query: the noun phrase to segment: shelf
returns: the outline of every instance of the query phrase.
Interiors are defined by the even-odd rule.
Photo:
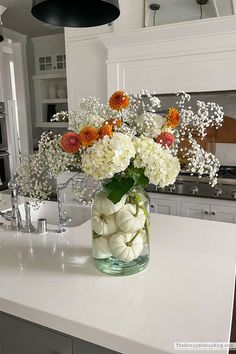
[[[44,74],[38,75],[33,75],[33,79],[36,80],[46,80],[53,79],[62,78],[66,78],[66,72],[63,72],[61,73]]]
[[[45,128],[67,128],[69,127],[69,123],[67,122],[36,122],[36,127]]]
[[[63,98],[61,99],[44,99],[43,98],[42,103],[47,104],[55,104],[66,103],[68,102],[67,98]]]

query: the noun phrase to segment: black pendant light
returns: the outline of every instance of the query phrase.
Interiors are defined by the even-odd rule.
[[[7,10],[7,8],[1,5],[0,6],[0,42],[3,42],[4,41],[3,28],[2,17],[3,13]]]
[[[102,25],[112,22],[119,17],[120,13],[118,0],[33,0],[32,8],[31,13],[32,11],[33,16],[42,21],[53,25],[65,27],[90,27]]]

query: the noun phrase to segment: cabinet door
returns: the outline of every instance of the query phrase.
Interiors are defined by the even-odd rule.
[[[119,353],[103,347],[96,345],[92,343],[88,342],[78,339],[74,339],[73,346],[73,354],[119,354]]]
[[[181,207],[181,216],[186,217],[192,218],[209,220],[210,218],[210,205],[202,203],[188,202],[182,202]]]
[[[151,212],[161,214],[167,215],[171,215],[178,216],[179,214],[179,204],[177,200],[161,199],[152,199],[151,197],[150,204],[150,208]]]
[[[235,207],[219,205],[216,206],[214,205],[211,206],[211,210],[210,214],[211,220],[223,222],[232,223],[236,223],[236,201],[235,203]]]
[[[36,325],[30,324],[22,320],[0,313],[0,354],[72,354],[72,340],[68,337],[55,333],[52,331],[39,327]]]
[[[107,51],[99,39],[93,39],[91,40],[74,40],[72,41],[68,40],[66,46],[67,50],[66,54],[67,58],[67,68],[68,90],[69,109],[72,109],[76,107],[78,102],[81,97],[86,97],[91,96],[100,98],[102,102],[107,102],[107,78],[106,80],[107,72],[106,63],[107,55]],[[96,84],[91,85],[91,81]]]

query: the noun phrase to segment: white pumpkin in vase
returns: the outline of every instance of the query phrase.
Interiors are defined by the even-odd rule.
[[[92,229],[97,235],[104,236],[112,235],[118,231],[118,227],[116,221],[115,215],[107,215],[103,214],[100,210],[93,208],[92,215]]]
[[[129,203],[128,203],[117,213],[116,217],[116,221],[119,228],[124,232],[130,233],[134,233],[138,230],[143,228],[146,220],[143,210],[137,206],[137,207]]]
[[[93,207],[98,210],[99,210],[101,214],[103,214],[107,216],[115,213],[122,209],[125,204],[126,200],[126,195],[124,195],[118,203],[114,204],[111,200],[107,198],[107,196],[105,192],[101,191],[102,192],[97,193],[94,199]]]
[[[111,256],[112,256],[109,244],[109,239],[103,236],[93,237],[93,257],[99,259],[105,259]]]
[[[138,230],[136,234],[120,232],[117,233],[112,236],[111,237],[109,242],[112,255],[117,259],[120,261],[126,262],[130,262],[137,258],[138,258],[142,251],[144,246],[143,241],[143,237],[139,234]]]

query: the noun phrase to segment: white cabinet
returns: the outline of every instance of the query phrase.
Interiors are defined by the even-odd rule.
[[[211,205],[211,220],[214,220],[223,222],[236,223],[236,203],[235,201],[235,206],[219,205]]]
[[[64,52],[61,53],[39,56],[37,62],[37,66],[36,70],[43,74],[46,73],[52,73],[65,72],[66,66],[66,56]]]
[[[67,63],[68,96],[70,110],[75,108],[79,100],[79,99],[91,96],[100,98],[104,104],[107,100],[107,69],[106,65],[107,55],[107,51],[99,39],[99,35],[106,33],[110,33],[112,29],[112,26],[100,26],[96,28],[80,29],[67,28],[65,31],[66,53]]]
[[[158,193],[149,193],[151,201],[151,212],[168,215],[180,216],[199,219],[216,221],[232,223],[236,223],[236,201],[231,201],[215,199],[194,197],[190,197],[178,195],[174,195]]]
[[[192,218],[209,220],[210,216],[210,205],[202,203],[197,202],[193,202],[185,201],[181,203],[181,213],[180,211],[181,216],[186,217]]]
[[[93,39],[87,40],[72,41],[68,41],[66,48],[67,48],[67,59],[68,63],[67,68],[69,109],[74,109],[81,98],[86,98],[90,96],[100,98],[102,102],[106,102],[107,98],[106,60],[107,58],[106,50],[98,39]]]
[[[68,111],[67,96],[67,88],[66,73],[60,73],[58,74],[51,74],[37,75],[33,76],[34,81],[35,95],[36,117],[36,126],[43,128],[67,128],[69,124],[66,122],[52,122],[50,121],[53,115],[54,114],[61,111]],[[54,97],[50,96],[50,88],[53,87],[54,91]],[[63,95],[61,95],[60,89],[62,88]]]
[[[222,205],[213,203],[211,199],[208,205],[208,203],[191,202],[185,201],[181,203],[181,216],[193,218],[209,220],[216,221],[232,223],[236,223],[236,203],[235,201],[235,206],[229,205],[227,205],[227,201],[222,202],[225,203]]]
[[[178,200],[153,198],[151,199],[150,208],[151,212],[160,214],[169,215],[173,215],[178,216],[179,214],[179,202]]]

